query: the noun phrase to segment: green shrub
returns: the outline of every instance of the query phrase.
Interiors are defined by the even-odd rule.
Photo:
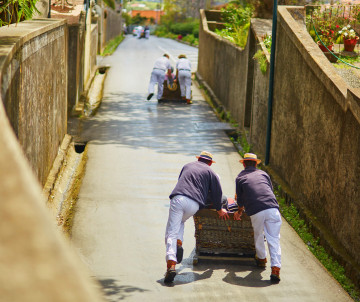
[[[228,5],[227,8],[222,10],[222,17],[225,22],[225,28],[221,30],[214,30],[217,34],[229,40],[235,44],[243,48],[245,47],[247,40],[248,33],[250,26],[250,20],[252,16],[253,12],[253,8],[249,6],[242,6]]]
[[[198,38],[199,36],[199,26],[196,27],[195,26],[192,33],[195,38]]]
[[[191,22],[179,23],[175,23],[170,26],[170,32],[180,35],[185,36],[189,34],[193,34],[194,30],[195,29],[199,27],[199,22],[197,21],[193,21]]]
[[[196,43],[199,41],[195,38],[193,34],[190,34],[184,37],[183,38],[182,40],[191,44],[192,45],[197,45]]]
[[[159,37],[171,38],[172,39],[177,39],[180,34],[182,36],[182,40],[187,42],[194,46],[198,45],[199,27],[199,21],[190,19],[183,23],[163,24],[157,27],[155,31],[155,35]]]
[[[272,35],[270,35],[266,34],[263,40],[263,42],[269,53],[271,52],[272,39]]]
[[[113,53],[119,45],[124,39],[125,38],[123,34],[120,35],[109,41],[108,41],[102,54],[100,55],[105,56],[109,55],[113,54]]]
[[[154,34],[160,37],[164,37],[168,31],[166,27],[167,26],[163,26],[164,25],[160,26],[157,26],[154,33],[156,33]]]
[[[258,61],[260,68],[261,72],[264,74],[266,74],[267,68],[267,60],[266,56],[262,50],[258,50],[255,54],[253,58]]]

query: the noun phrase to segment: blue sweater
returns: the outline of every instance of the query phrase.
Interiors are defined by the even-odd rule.
[[[170,199],[177,195],[182,195],[188,197],[193,200],[199,203],[201,209],[205,206],[208,195],[210,194],[210,198],[212,202],[215,209],[220,211],[221,207],[222,191],[219,179],[216,173],[205,163],[200,161],[195,161],[197,162],[192,162],[185,165],[180,173],[177,184],[170,195]]]
[[[265,172],[254,167],[247,167],[242,171],[241,171],[237,177],[235,182],[236,186],[237,202],[238,206],[240,207],[244,206],[247,214],[249,216],[253,215],[261,211],[271,208],[279,208],[276,198],[274,194],[272,184],[269,175]]]

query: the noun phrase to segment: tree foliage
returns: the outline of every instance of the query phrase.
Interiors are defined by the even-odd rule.
[[[115,10],[115,1],[113,0],[103,0],[104,4],[111,8]]]
[[[0,3],[0,26],[8,25],[12,23],[17,23],[24,20],[31,19],[35,12],[39,12],[37,8],[36,9],[36,4],[37,0],[2,0]]]

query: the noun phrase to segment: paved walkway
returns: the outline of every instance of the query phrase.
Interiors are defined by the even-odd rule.
[[[146,102],[147,87],[153,62],[166,51],[175,59],[179,53],[197,52],[194,48],[169,40],[152,37],[148,40],[128,36],[113,55],[102,62],[111,65],[106,82],[103,102],[97,114],[83,124],[83,130],[77,138],[88,142],[88,162],[75,217],[72,241],[80,256],[103,286],[108,301],[285,301],[327,301],[352,301],[311,254],[292,229],[284,221],[281,234],[283,256],[282,281],[276,286],[269,282],[270,267],[263,271],[256,268],[253,263],[233,263],[205,262],[193,267],[192,260],[195,245],[193,220],[186,223],[183,264],[177,266],[178,273],[173,286],[165,286],[162,281],[166,269],[164,235],[169,206],[168,196],[175,185],[182,166],[191,161],[204,149],[212,152],[216,163],[212,167],[220,176],[224,193],[233,197],[235,192],[234,181],[241,168],[240,157],[224,131],[230,126],[219,122],[197,87],[193,86],[193,105],[166,103],[159,103],[154,100]]]

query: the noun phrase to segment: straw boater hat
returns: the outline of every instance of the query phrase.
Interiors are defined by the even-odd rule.
[[[245,154],[244,155],[243,159],[240,160],[241,164],[242,163],[245,161],[256,161],[258,165],[261,161],[260,159],[257,159],[257,155],[252,153],[247,153]]]
[[[186,58],[186,55],[184,54],[180,54],[178,57],[179,59],[182,58]]]
[[[216,162],[212,160],[213,156],[210,152],[204,151],[203,150],[199,156],[196,156],[197,159],[202,158],[206,160],[210,160],[213,164],[214,163]]]

